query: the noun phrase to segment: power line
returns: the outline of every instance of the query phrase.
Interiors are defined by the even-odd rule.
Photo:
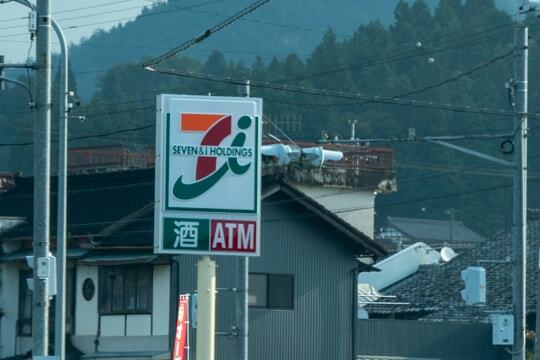
[[[349,208],[331,211],[335,215],[354,211],[367,210],[378,208],[382,208],[398,206],[425,201],[440,200],[460,196],[480,193],[498,190],[511,187],[513,184],[503,184],[495,186],[460,192],[445,194],[437,196],[420,198],[402,201],[394,203],[364,206],[351,207]],[[262,220],[261,223],[270,223],[294,220],[296,219],[313,217],[318,216],[313,214],[306,214],[304,215],[297,215],[288,217],[284,217],[272,219]],[[263,201],[262,206],[266,205]]]
[[[458,80],[464,77],[486,68],[501,60],[506,58],[511,55],[511,51],[494,58],[465,72],[459,74],[452,78],[444,80],[438,83],[429,85],[423,88],[414,90],[397,96],[398,97],[402,97],[426,91]],[[114,112],[110,112],[99,114],[93,114],[85,115],[88,117],[99,117],[108,116],[116,114],[127,113],[148,110],[152,109],[152,106],[148,106],[140,108],[123,110]],[[92,105],[89,107],[93,108],[97,106],[103,107],[107,106],[154,101],[153,97],[146,99],[136,99],[138,100],[120,102],[109,104],[100,104]],[[304,104],[285,102],[289,104],[311,106],[317,106],[318,104]],[[351,103],[351,105],[357,105],[359,106],[371,102],[367,101],[362,103]],[[330,104],[332,106],[342,106],[345,104]],[[270,100],[277,102],[283,102],[278,100]],[[6,113],[10,115],[17,113]],[[329,106],[329,104],[319,104]],[[21,112],[22,113],[26,113],[29,111]]]
[[[245,19],[241,18],[243,19],[238,19],[239,21],[252,23],[277,27],[293,30],[316,33],[321,34],[325,34],[328,30],[323,30],[303,27],[296,25],[285,24],[272,22],[268,21],[264,21],[253,19]],[[234,15],[228,15],[213,13],[205,11],[187,9],[184,11],[187,11],[204,15],[209,15],[221,18],[226,18]],[[340,34],[336,34],[336,36],[347,38],[351,35]]]
[[[132,2],[138,0],[122,0],[118,1],[108,2],[107,3],[96,5],[84,7],[79,7],[70,9],[66,9],[57,11],[54,12],[55,16],[57,14],[72,12],[78,12],[82,10],[105,7],[114,5],[122,3]],[[11,21],[20,20],[26,20],[27,16],[23,17],[17,17],[5,19],[0,19],[0,22],[3,23]],[[175,1],[173,0],[168,0],[171,1]]]
[[[449,47],[430,50],[418,51],[418,49],[410,50],[404,52],[392,51],[380,58],[374,57],[370,60],[355,63],[345,64],[338,67],[326,70],[322,72],[315,73],[291,79],[288,80],[291,81],[300,80],[323,75],[327,75],[332,73],[350,70],[357,70],[387,62],[413,58],[416,57],[430,55],[438,52],[462,48],[460,47]],[[507,31],[499,31],[493,34],[489,34],[494,31],[513,26],[513,23],[508,23],[491,29],[473,33],[466,33],[461,37],[442,42],[440,41],[441,37],[433,37],[434,45],[440,46],[441,45],[454,43],[464,38],[470,42],[473,38],[485,35],[498,35],[505,34]],[[498,36],[493,38],[481,40],[479,43],[487,42],[497,40],[504,36]],[[534,18],[528,21],[533,25],[538,24],[538,23]],[[478,43],[474,42],[471,44],[474,45]],[[422,44],[422,49],[426,46]]]
[[[130,10],[141,9],[141,6],[136,6],[134,7],[130,7],[112,10],[107,11],[103,12],[94,13],[83,15],[72,17],[55,19],[55,20],[60,22],[74,20],[84,18],[84,19],[92,17],[106,15],[120,12],[124,12]],[[25,28],[25,25],[10,25],[12,26],[1,27],[0,30],[16,29]],[[111,20],[111,22],[117,21],[115,20]]]
[[[495,186],[451,193],[428,197],[418,198],[385,204],[358,206],[335,210],[327,210],[336,215],[349,212],[374,209],[375,207],[380,208],[399,206],[419,202],[437,200],[466,195],[475,194],[503,189],[513,186],[511,184],[501,184]],[[120,188],[146,186],[153,185],[153,182],[144,182],[140,183],[94,188],[73,190],[67,191],[71,194],[75,193],[104,191],[109,190],[114,190]],[[263,220],[262,223],[269,223],[293,220],[301,218],[315,217],[317,215],[311,214],[304,214],[294,216]],[[69,227],[79,227],[91,225],[106,225],[112,223],[120,223],[127,220],[119,220],[117,221],[87,222],[85,223],[70,224]],[[280,204],[288,202],[295,202],[295,199],[290,199],[286,200],[281,200],[271,201],[267,200],[262,202],[262,207]],[[18,198],[24,198],[31,197],[33,194],[20,195],[5,197],[5,200],[14,200]],[[138,218],[137,221],[153,220],[152,216],[144,218]],[[300,198],[305,199],[317,200],[317,198],[304,195]]]
[[[513,112],[504,110],[486,108],[467,105],[456,105],[417,100],[412,100],[395,97],[388,97],[360,94],[362,93],[351,93],[333,90],[317,89],[265,82],[260,82],[250,81],[251,86],[265,89],[323,97],[360,100],[368,101],[376,103],[434,109],[447,111],[509,117],[513,116]],[[199,75],[192,72],[187,73],[183,73],[173,69],[163,68],[153,68],[153,71],[164,74],[212,82],[233,84],[234,85],[243,85],[246,81],[230,78],[221,78],[210,75]],[[540,114],[530,113],[530,117],[540,117]]]
[[[154,127],[156,125],[148,125],[132,128],[118,130],[95,134],[86,135],[73,137],[68,139],[69,142],[87,139],[104,137],[117,134],[130,132],[134,132],[149,129]],[[0,147],[14,146],[30,146],[34,145],[34,142],[25,142],[23,143],[0,143]]]
[[[415,89],[395,96],[397,98],[401,98],[431,90],[471,75],[479,71],[489,67],[500,61],[509,57],[512,53],[512,50],[506,53],[490,60],[467,71],[461,73],[455,76],[433,84],[431,84],[419,89]],[[265,97],[265,100],[268,101],[296,106],[313,107],[330,107],[353,106],[360,106],[371,103],[373,101],[367,101],[360,103],[356,102],[350,103],[334,103],[330,104],[318,103],[304,103],[294,102],[278,99]]]
[[[387,63],[413,59],[418,57],[422,57],[452,50],[456,50],[498,40],[506,36],[510,35],[505,32],[496,36],[486,39],[471,41],[468,39],[463,44],[423,51],[413,51],[396,55],[381,57],[358,63],[348,64],[327,70],[290,79],[286,80],[289,82],[303,80],[321,76],[324,76],[346,71],[356,71]]]
[[[194,45],[203,41],[215,33],[222,30],[241,18],[253,12],[271,0],[259,0],[243,9],[219,23],[208,29],[198,36],[182,44],[166,53],[155,58],[142,66],[145,68],[156,65],[185,50]]]
[[[172,10],[142,14],[135,16],[120,18],[109,20],[82,24],[69,26],[64,26],[63,29],[68,30],[85,27],[110,23],[116,23],[129,20],[134,20],[138,18],[142,18],[167,14],[184,10],[188,10],[194,8],[227,1],[231,0],[219,0],[212,2],[207,3],[194,5],[184,8],[180,8]],[[28,35],[28,33],[23,33],[9,34],[0,36],[0,39]],[[70,18],[61,19],[60,21],[67,21],[75,19],[84,18],[95,15],[90,15],[85,16],[81,16]],[[100,13],[94,16],[100,15],[107,14],[111,12],[106,12],[104,13]],[[26,26],[20,25],[19,28],[23,28]],[[133,7],[128,9],[134,9]],[[14,26],[9,28],[15,28]]]
[[[163,47],[129,46],[125,45],[109,44],[104,45],[86,45],[84,46],[99,47],[105,47],[116,48],[114,47],[123,48],[131,48],[162,49],[167,49]],[[272,55],[286,56],[289,54],[280,53],[264,52],[252,51],[230,50],[220,50],[221,52],[226,53],[235,53],[263,54]],[[98,69],[94,70],[75,72],[76,75],[91,73],[97,73],[110,71],[112,69]],[[203,51],[207,52],[214,51],[214,49],[195,49],[194,51]],[[292,79],[285,79],[285,81],[292,81],[297,80],[294,78]]]

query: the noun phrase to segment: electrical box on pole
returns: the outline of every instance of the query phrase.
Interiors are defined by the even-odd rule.
[[[31,34],[35,34],[37,30],[37,12],[34,10],[33,10],[29,12],[28,19],[28,29]]]
[[[27,265],[36,272],[37,277],[40,279],[46,280],[47,282],[48,293],[51,297],[56,295],[57,291],[56,270],[56,257],[50,255],[46,257],[39,258],[37,264],[37,269],[34,269],[34,256],[26,256]],[[28,288],[33,292],[34,286],[33,278],[31,278],[26,280]]]
[[[514,316],[511,314],[491,314],[492,330],[492,341],[493,345],[514,345]]]

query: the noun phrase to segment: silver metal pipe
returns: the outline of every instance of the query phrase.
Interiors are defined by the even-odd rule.
[[[57,213],[57,250],[56,254],[57,260],[57,289],[55,315],[55,355],[61,360],[65,360],[66,307],[66,269],[67,263],[66,258],[67,238],[66,240],[67,192],[67,144],[68,122],[68,52],[67,43],[63,31],[54,19],[52,19],[52,26],[59,40],[61,49],[59,112],[58,166]]]

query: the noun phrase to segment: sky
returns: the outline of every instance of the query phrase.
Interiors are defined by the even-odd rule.
[[[124,23],[136,17],[144,6],[150,5],[157,0],[51,0],[51,8],[53,17],[63,29],[68,43],[79,43],[82,38],[91,36],[93,32],[99,29],[107,30],[119,23]],[[5,55],[6,62],[22,62],[26,61],[30,43],[27,28],[27,21],[28,9],[17,3],[0,4],[0,55]],[[59,52],[58,42],[53,34],[53,52]],[[35,54],[33,48],[31,54]]]

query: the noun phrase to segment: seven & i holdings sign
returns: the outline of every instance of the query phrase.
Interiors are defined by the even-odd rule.
[[[259,256],[260,248],[260,132],[262,113],[262,100],[257,98],[245,98],[175,95],[159,95],[157,101],[155,222],[155,253]]]

